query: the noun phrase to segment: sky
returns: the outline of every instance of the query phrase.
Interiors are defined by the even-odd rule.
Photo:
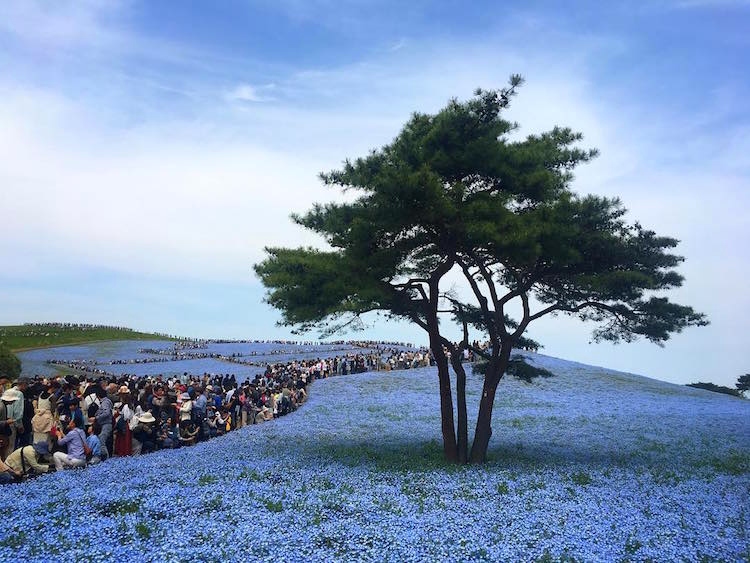
[[[342,196],[319,182],[317,175],[390,142],[413,112],[437,112],[452,98],[467,99],[476,88],[501,88],[513,72],[527,79],[507,114],[524,135],[566,125],[584,134],[583,147],[598,147],[601,156],[576,170],[575,192],[621,197],[631,220],[678,240],[685,283],[669,297],[707,314],[711,325],[674,335],[662,348],[646,342],[615,345],[590,343],[591,326],[563,317],[541,320],[528,331],[549,355],[680,383],[707,381],[730,386],[748,370],[750,244],[750,71],[750,2],[743,0],[670,0],[591,2],[490,2],[363,0],[226,0],[222,2],[121,0],[2,0],[0,14],[0,324],[49,321],[102,323],[193,337],[238,338],[298,338],[276,324],[280,315],[263,302],[264,290],[251,270],[267,246],[322,245],[317,237],[290,223],[289,214]],[[367,331],[344,336],[427,343],[423,332],[408,325],[369,319]]]

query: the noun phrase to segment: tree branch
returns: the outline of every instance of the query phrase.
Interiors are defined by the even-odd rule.
[[[488,321],[495,320],[495,322],[488,322],[487,327],[492,341],[495,342],[498,340],[496,316],[496,311],[492,314],[488,307],[487,298],[482,294],[474,277],[470,274],[468,265],[458,258],[457,262],[461,268],[467,280],[470,284],[473,292],[479,303],[483,314]],[[502,324],[503,331],[505,334],[504,324]]]
[[[554,304],[534,314],[529,317],[529,322],[537,319],[545,315],[554,311],[559,311],[573,313],[577,313],[588,307],[600,309],[611,313],[620,319],[624,311],[613,306],[604,303],[593,301],[586,301],[574,306],[566,306],[560,303]],[[628,314],[637,315],[635,311],[628,309]]]

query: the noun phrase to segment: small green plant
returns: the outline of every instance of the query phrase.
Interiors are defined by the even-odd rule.
[[[497,486],[497,490],[500,495],[505,495],[509,494],[510,491],[507,482],[503,481],[504,482],[500,482]]]
[[[0,539],[0,547],[17,548],[25,544],[26,540],[26,533],[23,531],[18,531],[18,532],[11,534],[4,538]]]
[[[580,486],[584,486],[588,485],[592,483],[592,478],[585,472],[581,471],[572,474],[571,479],[574,483]]]
[[[546,489],[546,484],[543,480],[535,481],[537,480],[533,480],[529,482],[528,487],[529,490],[541,490]]]
[[[138,512],[140,508],[140,503],[139,499],[122,499],[103,505],[99,510],[100,514],[107,516],[112,516],[130,514]]]
[[[201,486],[209,485],[217,482],[218,481],[218,477],[212,475],[206,474],[208,475],[202,475],[198,480],[198,485]]]
[[[681,479],[680,475],[672,469],[662,468],[654,468],[652,471],[652,475],[655,482],[659,484],[670,485],[675,485],[679,483]]]
[[[253,468],[244,468],[240,473],[238,477],[240,479],[246,479],[257,482],[262,481],[266,476],[264,473],[260,472]]]
[[[283,504],[281,500],[278,501],[266,500],[263,503],[266,509],[271,512],[283,512]]]
[[[135,526],[135,529],[140,538],[145,540],[150,539],[151,535],[151,531],[148,525],[142,522],[138,522]]]
[[[206,512],[212,512],[223,509],[223,501],[220,495],[216,495],[206,502],[205,507]]]
[[[626,541],[624,548],[627,555],[635,555],[637,551],[639,551],[643,545],[640,541],[630,536]]]

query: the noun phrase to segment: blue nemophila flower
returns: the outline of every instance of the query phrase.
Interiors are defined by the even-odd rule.
[[[743,560],[750,534],[750,480],[745,463],[750,455],[750,402],[536,355],[526,354],[557,375],[530,385],[513,380],[503,381],[497,400],[489,462],[483,467],[450,467],[441,461],[439,405],[435,372],[429,368],[331,378],[313,383],[308,402],[296,412],[271,423],[248,427],[193,447],[132,458],[114,459],[81,471],[67,471],[0,488],[0,506],[11,508],[0,536],[0,561],[56,561],[62,558],[95,561],[162,561],[251,560],[264,561],[476,561],[562,559],[590,561],[633,560]],[[479,380],[469,376],[469,402],[476,407],[480,391]]]

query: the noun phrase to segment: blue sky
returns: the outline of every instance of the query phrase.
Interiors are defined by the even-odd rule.
[[[591,328],[567,319],[552,319],[530,330],[549,354],[677,382],[708,380],[727,385],[749,369],[745,349],[750,305],[746,284],[749,272],[750,82],[746,61],[750,59],[750,1],[660,0],[645,2],[461,2],[325,0],[151,2],[131,0],[7,1],[0,3],[0,200],[4,218],[0,226],[0,324],[50,320],[113,323],[149,330],[204,337],[283,337],[289,332],[275,326],[276,313],[261,303],[263,291],[250,271],[266,245],[321,244],[291,224],[288,214],[339,196],[321,186],[316,174],[391,141],[412,111],[438,111],[450,97],[467,98],[476,87],[502,87],[511,73],[522,73],[528,81],[508,112],[526,134],[565,124],[584,133],[584,144],[600,148],[602,156],[577,172],[576,190],[621,197],[632,219],[680,240],[686,284],[673,297],[708,314],[713,325],[676,335],[663,349],[644,343],[617,346],[588,344]],[[375,323],[365,336],[425,341],[414,328]]]

